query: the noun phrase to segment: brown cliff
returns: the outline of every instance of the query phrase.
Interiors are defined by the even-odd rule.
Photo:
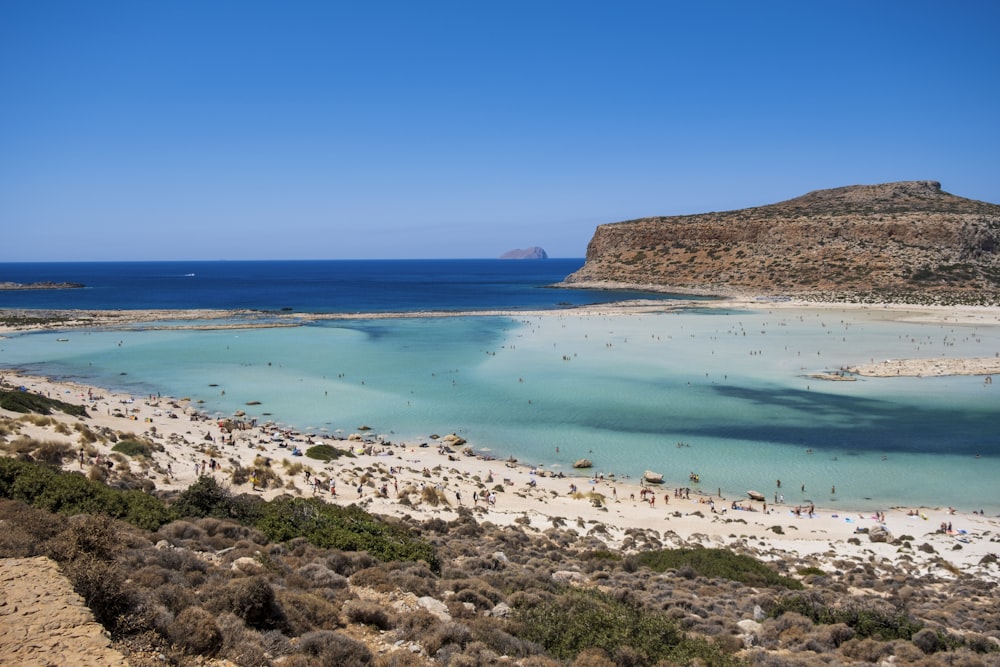
[[[857,185],[817,191],[781,203],[733,211],[642,219],[599,226],[588,246],[585,266],[567,278],[564,285],[578,287],[633,287],[665,291],[727,294],[785,295],[829,299],[985,303],[1000,303],[1000,205],[962,198],[942,191],[937,181],[917,181],[869,185]]]

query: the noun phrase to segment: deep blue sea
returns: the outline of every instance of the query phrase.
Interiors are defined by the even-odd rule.
[[[196,399],[208,414],[227,415],[239,410],[319,434],[352,431],[364,423],[393,440],[423,441],[431,434],[458,432],[475,448],[570,472],[575,459],[590,458],[600,472],[638,477],[646,468],[663,473],[669,486],[688,485],[688,472],[699,472],[704,487],[739,496],[749,488],[775,494],[778,478],[789,503],[813,501],[824,507],[871,510],[897,505],[933,505],[1000,512],[1000,386],[976,377],[858,379],[854,382],[830,382],[809,377],[814,373],[887,358],[990,357],[1000,355],[1000,324],[994,311],[985,311],[981,323],[901,321],[897,314],[879,309],[770,309],[766,302],[751,310],[691,308],[625,315],[587,315],[560,307],[659,296],[643,293],[548,289],[583,264],[581,259],[542,260],[183,262],[0,265],[0,282],[68,281],[86,284],[84,289],[0,293],[0,307],[110,309],[245,309],[345,313],[502,310],[514,315],[494,316],[327,319],[290,327],[199,330],[142,326],[7,334],[0,341],[0,367],[144,395],[157,392]],[[553,315],[528,312],[555,308]]]
[[[596,291],[547,288],[583,266],[583,259],[515,260],[471,259],[463,260],[376,260],[36,263],[0,263],[0,282],[32,283],[49,281],[86,284],[84,289],[0,291],[0,308],[150,309],[227,309],[292,310],[298,312],[405,312],[443,310],[536,309],[622,300],[652,295],[618,291]]]

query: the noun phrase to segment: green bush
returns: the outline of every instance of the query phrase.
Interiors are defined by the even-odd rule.
[[[787,612],[795,612],[810,619],[817,624],[829,625],[842,623],[853,629],[858,637],[865,638],[871,637],[887,641],[898,639],[910,639],[924,626],[900,609],[875,607],[861,604],[833,607],[826,604],[817,596],[799,595],[790,595],[779,600],[769,612],[769,616],[776,618]]]
[[[800,581],[780,575],[767,565],[748,556],[739,555],[724,549],[711,549],[698,547],[644,552],[638,555],[639,563],[657,572],[661,572],[671,569],[689,568],[699,575],[711,578],[723,578],[758,587],[776,587],[799,590],[804,588]]]
[[[22,501],[39,509],[67,514],[101,514],[125,521],[143,529],[154,530],[168,522],[169,516],[164,506],[158,499],[138,490],[123,491],[109,488],[102,483],[90,480],[78,473],[63,472],[43,465],[3,457],[0,461],[0,496]]]
[[[208,517],[233,520],[247,526],[253,526],[263,514],[263,508],[267,503],[258,496],[250,494],[234,495],[227,489],[219,485],[213,477],[202,476],[179,495],[170,506],[170,513],[174,519],[197,518],[204,518]]]
[[[309,458],[326,462],[338,459],[339,457],[347,455],[347,453],[330,445],[323,444],[312,446],[305,450],[305,456]]]
[[[400,560],[425,561],[437,572],[439,566],[433,546],[414,536],[409,530],[391,525],[374,517],[356,506],[342,507],[328,504],[317,498],[285,498],[272,499],[263,509],[263,517],[254,525],[273,541],[285,541],[304,536],[310,543],[323,548],[332,548],[348,551],[366,551],[374,557],[384,561]]]
[[[140,457],[151,458],[152,454],[152,449],[149,444],[138,440],[130,439],[123,439],[118,442],[112,447],[112,451],[117,452],[130,457]]]
[[[34,413],[45,415],[51,414],[55,410],[74,416],[88,417],[85,407],[68,403],[29,392],[5,390],[0,390],[0,408],[23,414]]]
[[[664,614],[616,600],[598,591],[586,590],[570,590],[537,604],[518,605],[515,609],[516,636],[536,642],[558,659],[572,660],[584,650],[598,648],[613,655],[627,649],[644,657],[643,664],[665,661],[671,664],[686,664],[697,660],[722,667],[741,664],[737,659],[712,642],[687,637],[674,621]]]

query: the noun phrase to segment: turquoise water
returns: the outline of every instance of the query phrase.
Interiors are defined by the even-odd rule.
[[[362,423],[394,440],[426,440],[431,433],[459,432],[476,448],[569,472],[576,458],[591,458],[596,472],[637,477],[647,468],[664,473],[668,485],[690,486],[688,472],[699,472],[702,490],[738,494],[752,488],[773,496],[779,478],[786,502],[813,501],[824,506],[864,509],[917,504],[1000,511],[1000,385],[986,385],[982,377],[861,379],[855,382],[829,382],[806,377],[811,373],[884,358],[990,356],[1000,353],[1000,325],[966,326],[888,322],[882,312],[792,311],[735,312],[693,310],[609,317],[562,314],[516,318],[470,317],[328,321],[295,328],[199,331],[129,330],[31,334],[0,340],[0,365],[38,374],[69,378],[140,395],[157,392],[203,400],[206,413],[230,414],[239,410],[319,433],[354,432]]]

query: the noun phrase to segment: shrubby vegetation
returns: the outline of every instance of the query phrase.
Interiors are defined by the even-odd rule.
[[[518,665],[525,667],[577,667],[752,664],[773,667],[892,662],[925,666],[996,664],[1000,635],[993,582],[955,575],[955,581],[897,573],[891,577],[867,560],[825,562],[823,570],[807,559],[778,561],[778,566],[805,577],[805,592],[799,582],[780,576],[774,565],[719,549],[662,549],[664,535],[653,529],[629,529],[631,554],[607,546],[599,527],[555,521],[544,533],[527,526],[493,526],[470,507],[459,508],[454,519],[382,521],[361,511],[288,496],[267,503],[256,495],[236,495],[208,476],[165,502],[147,493],[111,489],[78,473],[59,473],[43,464],[0,458],[0,557],[42,555],[54,558],[119,647],[163,664],[192,667],[214,659],[241,666],[323,667],[327,665],[371,665],[375,667]],[[34,455],[39,448],[24,446],[22,456]],[[415,601],[432,600],[427,609]]]
[[[25,391],[7,390],[0,389],[0,408],[22,414],[35,413],[45,415],[51,414],[52,411],[59,411],[70,415],[82,417],[88,416],[84,406],[72,404]]]
[[[99,514],[122,520],[144,529],[154,530],[173,519],[210,517],[228,519],[259,530],[276,543],[302,538],[317,546],[352,551],[365,551],[382,560],[421,560],[437,568],[437,561],[433,547],[403,527],[391,525],[354,506],[344,508],[326,503],[319,499],[279,498],[268,502],[249,494],[235,495],[223,488],[212,477],[202,477],[187,489],[169,506],[153,496],[137,490],[117,490],[79,474],[62,472],[39,464],[0,457],[0,496],[23,501],[37,508],[65,514]]]
[[[765,564],[747,556],[739,555],[725,549],[693,548],[684,548],[643,552],[638,555],[638,562],[657,572],[661,572],[671,569],[678,570],[689,569],[698,575],[711,578],[720,577],[752,586],[778,587],[799,590],[803,588],[802,583],[797,580],[780,575]]]
[[[305,450],[305,456],[309,458],[326,462],[338,459],[342,456],[353,456],[349,453],[327,444],[320,444],[311,446]]]
[[[770,611],[770,616],[777,617],[789,612],[794,612],[808,618],[814,623],[829,625],[842,623],[853,630],[854,635],[863,638],[873,637],[881,640],[910,639],[924,626],[909,616],[905,610],[886,605],[876,605],[859,603],[833,607],[814,596],[798,594],[785,597],[779,600]]]
[[[617,664],[652,664],[663,659],[674,664],[689,664],[696,659],[721,667],[741,664],[718,644],[702,639],[689,638],[670,617],[611,597],[598,591],[569,589],[539,603],[523,604],[516,609],[516,620],[519,625],[519,635],[544,647],[548,653],[563,659],[573,659],[585,650],[601,649]]]
[[[162,502],[153,496],[138,490],[123,490],[113,489],[100,482],[93,481],[79,474],[62,472],[44,465],[4,457],[0,459],[0,498],[20,500],[36,508],[68,515],[79,514],[102,515],[122,520],[143,529],[155,530],[169,521],[170,515]]]
[[[152,456],[153,448],[149,443],[134,439],[122,439],[112,447],[112,451],[120,453],[127,456],[149,458]]]

